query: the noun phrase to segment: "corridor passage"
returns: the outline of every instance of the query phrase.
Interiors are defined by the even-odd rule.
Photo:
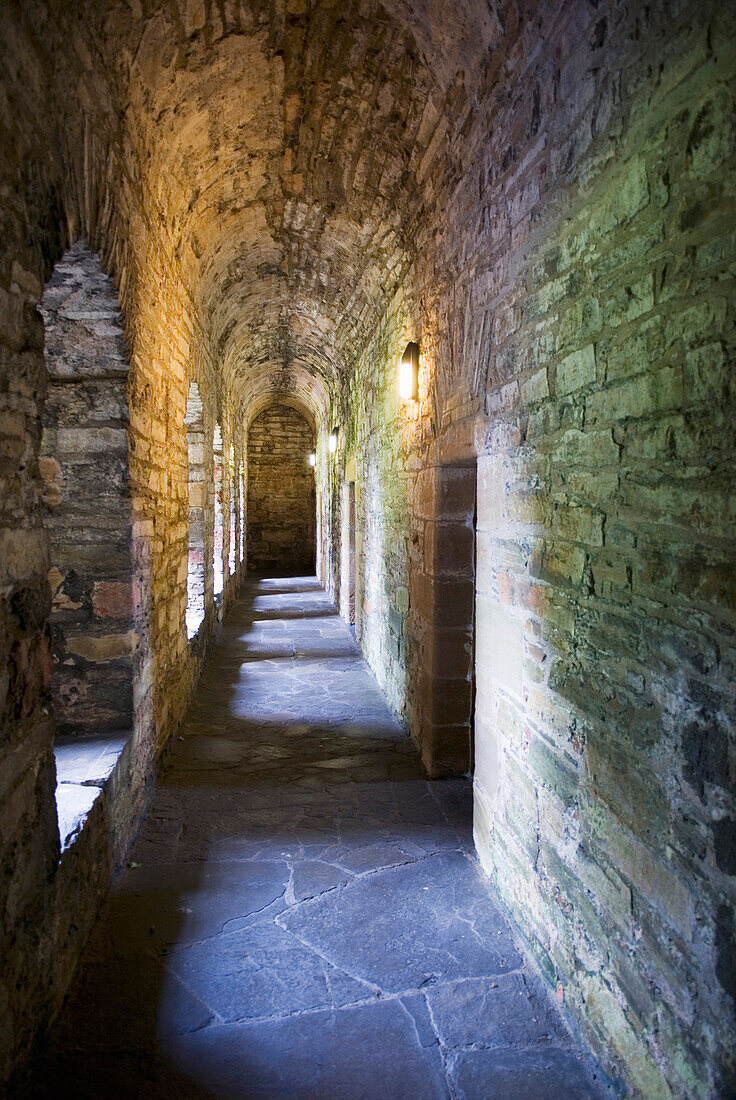
[[[579,1052],[493,901],[472,852],[471,793],[467,781],[426,782],[413,748],[388,708],[349,631],[314,578],[253,581],[231,613],[162,776],[145,827],[98,923],[33,1089],[36,1096],[241,1097],[415,1100],[445,1097],[571,1100],[609,1095],[594,1066]]]

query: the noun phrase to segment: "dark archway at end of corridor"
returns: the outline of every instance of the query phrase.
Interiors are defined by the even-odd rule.
[[[314,468],[310,465],[309,456],[315,446],[315,431],[301,411],[280,402],[262,410],[251,422],[248,433],[248,463],[247,538],[249,571],[279,575],[314,574],[316,566],[316,501]]]

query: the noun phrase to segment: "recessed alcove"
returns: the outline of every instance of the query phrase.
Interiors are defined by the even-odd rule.
[[[98,796],[105,787],[133,730],[133,704],[140,638],[134,607],[133,516],[128,463],[128,355],[117,293],[111,279],[102,270],[99,257],[80,241],[57,262],[39,306],[44,323],[44,357],[48,377],[39,465],[43,480],[44,524],[49,533],[53,672],[51,695],[56,727],[56,800],[62,853],[77,836]]]

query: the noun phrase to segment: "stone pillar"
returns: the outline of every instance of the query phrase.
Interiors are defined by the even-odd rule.
[[[214,519],[213,568],[215,598],[222,593],[224,585],[224,550],[225,540],[224,536],[223,487],[224,482],[223,471],[224,460],[222,432],[219,422],[215,427],[213,439],[213,457]]]
[[[197,632],[205,614],[205,515],[206,493],[205,452],[205,434],[202,405],[197,384],[193,382],[190,387],[185,420],[187,432],[189,506],[188,511],[189,537],[187,583],[186,625],[188,637],[193,637]]]
[[[466,774],[472,762],[474,567],[474,527],[476,472],[474,463],[430,467],[418,473],[415,494],[415,517],[418,552],[412,563],[409,623],[413,688],[410,701],[410,730],[430,777]]]

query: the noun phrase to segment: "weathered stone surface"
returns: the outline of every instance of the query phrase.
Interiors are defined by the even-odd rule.
[[[142,614],[133,702],[135,750],[109,780],[120,795],[132,774],[141,795],[199,677],[209,645],[240,580],[244,425],[266,406],[291,401],[310,412],[317,436],[317,566],[330,594],[353,590],[357,636],[394,710],[449,771],[467,766],[456,749],[467,711],[457,674],[473,614],[472,588],[429,569],[457,559],[444,527],[457,511],[430,483],[437,469],[478,462],[476,672],[477,845],[502,897],[596,1048],[624,1069],[642,1094],[710,1097],[733,1089],[733,875],[727,849],[734,804],[733,308],[734,2],[660,3],[380,3],[166,5],[30,0],[6,6],[0,25],[0,716],[0,874],[2,901],[0,1072],[3,1076],[61,994],[49,979],[59,880],[49,699],[51,637],[40,591],[53,564],[43,517],[75,498],[80,519],[62,548],[88,580],[104,540],[112,573],[133,565],[131,615]],[[79,331],[48,400],[68,378],[84,384],[49,432],[69,457],[38,462],[47,388],[43,324],[36,307],[59,259],[83,237],[118,290],[115,308],[67,301],[46,348]],[[105,812],[120,838],[134,826],[111,797],[82,845],[93,893],[104,879]],[[201,478],[188,493],[186,405],[192,382],[201,390]],[[91,607],[89,590],[57,566],[55,615],[71,618]],[[418,402],[399,401],[396,364],[409,340],[421,344]],[[436,691],[425,720],[420,704],[451,638],[455,719]],[[64,977],[83,933],[70,930],[56,957]],[[108,668],[79,662],[70,696]],[[197,573],[197,627],[187,622],[188,576]],[[276,661],[298,643],[265,628]],[[350,725],[350,692],[335,691],[334,712]],[[121,665],[107,686],[114,701],[131,669]],[[113,548],[102,514],[131,539]],[[268,689],[255,674],[248,681],[265,712]],[[218,747],[222,766],[240,750],[232,738]],[[121,485],[127,463],[130,500],[99,486]],[[346,521],[346,483],[354,485],[354,520]],[[325,637],[304,632],[303,646],[318,651]],[[277,693],[286,710],[293,688],[281,678]],[[330,690],[315,684],[314,714]],[[337,452],[328,454],[327,434],[338,428]],[[221,463],[210,446],[219,423]],[[83,434],[99,449],[85,461]],[[128,404],[127,449],[119,422]],[[82,886],[67,903],[85,908]]]
[[[168,1095],[178,1079],[189,1095],[317,1096],[484,1097],[496,1083],[529,1081],[534,1091],[545,1073],[552,1088],[588,1098],[611,1095],[592,1061],[576,1050],[557,1008],[517,946],[469,846],[470,786],[466,780],[429,784],[410,740],[386,706],[347,628],[314,579],[254,583],[231,615],[159,782],[149,818],[92,936],[82,968],[28,1091],[52,1088],[91,1096],[97,1086],[88,1067],[113,1069],[122,1092]],[[276,629],[291,648],[275,662],[270,639]],[[332,698],[334,690],[350,703],[353,721],[348,725]],[[486,1071],[476,1054],[490,1049],[498,1063]],[[333,692],[319,692],[320,681],[333,684]],[[261,690],[250,678],[263,670]]]
[[[531,1051],[482,1050],[466,1051],[458,1056],[453,1069],[453,1084],[461,1096],[477,1100],[490,1095],[503,1100],[513,1100],[522,1095],[530,1100],[587,1100],[593,1089],[588,1072],[570,1052],[551,1049],[543,1052]]]
[[[248,428],[248,455],[247,536],[249,569],[256,572],[271,571],[274,575],[309,574],[314,573],[316,540],[314,471],[307,459],[315,450],[314,431],[298,409],[276,404],[265,409],[254,418]]]
[[[393,1096],[407,1099],[419,1095],[435,1100],[448,1096],[438,1049],[420,1044],[411,1015],[399,1001],[346,1008],[336,1016],[322,1012],[266,1023],[210,1029],[166,1043],[165,1054],[183,1076],[221,1094],[237,1094],[245,1079],[253,1097],[336,1095],[350,1096],[356,1100],[371,1100],[377,1087],[390,1088]]]
[[[93,735],[104,730],[132,729],[138,662],[139,629],[147,633],[142,607],[133,607],[133,515],[128,465],[128,413],[126,391],[128,360],[117,296],[112,282],[101,270],[99,258],[79,243],[58,262],[40,303],[46,337],[44,350],[48,379],[39,470],[45,477],[45,521],[50,541],[52,601],[51,619],[55,665],[52,694],[56,719],[61,734]],[[117,662],[112,674],[87,675],[87,664]],[[105,319],[104,332],[98,331],[100,317]]]

